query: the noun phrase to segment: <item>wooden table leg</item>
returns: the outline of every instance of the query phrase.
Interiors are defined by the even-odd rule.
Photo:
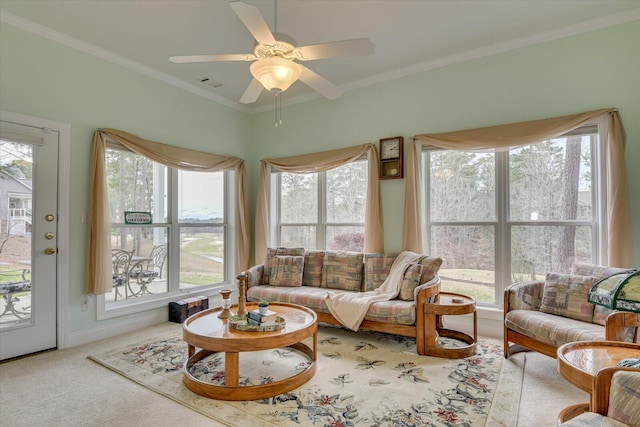
[[[225,352],[225,387],[238,387],[239,383],[239,353],[235,352]]]
[[[189,344],[188,347],[188,358],[190,358],[194,355],[195,351],[195,347],[194,346]]]

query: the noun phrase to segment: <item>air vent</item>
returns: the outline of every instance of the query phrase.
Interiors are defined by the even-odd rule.
[[[222,86],[222,84],[211,79],[212,78],[206,77],[204,77],[197,80],[202,84],[206,85],[213,88],[218,88]]]

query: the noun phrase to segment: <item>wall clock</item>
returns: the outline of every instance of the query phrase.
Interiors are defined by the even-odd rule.
[[[380,179],[388,179],[403,178],[403,137],[399,136],[380,140]]]

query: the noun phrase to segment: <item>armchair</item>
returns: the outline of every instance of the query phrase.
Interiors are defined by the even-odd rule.
[[[593,381],[593,389],[589,411],[567,420],[573,414],[560,414],[559,419],[561,427],[616,426],[623,426],[640,427],[640,395],[638,391],[640,387],[640,369],[632,368],[613,367],[603,369],[596,374]]]
[[[148,289],[148,285],[156,279],[162,278],[162,274],[167,254],[167,249],[166,245],[162,244],[153,247],[148,257],[144,257],[139,259],[132,258],[132,265],[129,272],[129,279],[134,279],[139,287],[139,291],[135,295],[141,295],[147,293],[151,294],[152,292]]]

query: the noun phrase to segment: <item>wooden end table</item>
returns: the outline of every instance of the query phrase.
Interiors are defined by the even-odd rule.
[[[476,302],[474,298],[460,294],[444,292],[440,292],[435,303],[424,303],[425,327],[425,355],[448,358],[463,358],[472,356],[476,352],[477,340],[477,323]],[[444,328],[442,316],[447,315],[463,315],[466,314],[473,314],[473,337],[467,334],[462,332]],[[455,339],[466,344],[460,347],[442,347],[438,346],[438,339],[440,336]]]
[[[558,372],[571,383],[587,393],[592,394],[593,380],[596,373],[604,368],[616,366],[619,361],[626,358],[640,358],[640,344],[614,341],[579,341],[565,344],[559,347],[557,351]],[[559,418],[563,422],[590,409],[590,403],[580,403],[566,408],[560,413]]]
[[[298,305],[279,303],[270,303],[270,309],[277,312],[286,322],[284,329],[268,332],[245,331],[229,329],[226,319],[217,318],[222,308],[206,310],[189,317],[183,324],[183,339],[188,343],[188,359],[184,364],[183,381],[187,388],[199,395],[220,400],[255,400],[278,395],[292,390],[307,382],[315,374],[317,354],[317,316],[312,310]],[[304,353],[311,362],[306,368],[287,378],[266,384],[239,386],[239,353],[243,352],[273,349],[282,347],[289,347]],[[225,385],[220,386],[201,381],[191,375],[190,370],[196,362],[216,352],[225,352]],[[313,337],[312,348],[301,342],[309,337]],[[247,312],[257,308],[257,303],[247,303]]]

